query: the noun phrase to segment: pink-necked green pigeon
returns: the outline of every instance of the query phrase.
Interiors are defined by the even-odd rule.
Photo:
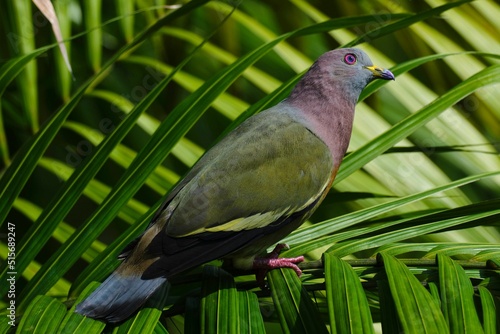
[[[121,256],[124,262],[91,295],[76,307],[76,312],[86,316],[111,322],[120,322],[135,312],[168,278],[215,259],[229,260],[236,268],[264,270],[280,267],[292,268],[300,275],[297,265],[304,257],[289,259],[277,257],[278,251],[269,257],[259,257],[271,246],[299,227],[316,209],[329,191],[350,141],[355,108],[359,95],[368,83],[375,79],[394,79],[394,75],[388,70],[376,67],[362,50],[351,48],[334,50],[324,54],[315,62],[286,99],[275,106],[247,119],[205,154],[178,185],[172,190],[144,233],[127,247]]]

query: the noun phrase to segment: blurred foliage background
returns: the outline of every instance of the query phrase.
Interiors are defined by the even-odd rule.
[[[55,40],[51,24],[30,0],[9,1],[0,4],[0,97],[1,234],[0,247],[2,282],[9,276],[7,235],[15,224],[16,258],[16,303],[20,328],[53,331],[82,323],[81,331],[100,332],[105,325],[66,312],[91,282],[104,279],[117,265],[116,254],[143,229],[168,190],[223,133],[252,114],[283,99],[295,81],[319,55],[333,48],[356,45],[366,51],[377,65],[392,69],[397,75],[396,82],[371,84],[358,105],[349,153],[329,196],[304,228],[286,239],[292,247],[285,255],[305,254],[310,261],[320,260],[325,252],[345,261],[330,263],[355,274],[348,279],[366,302],[334,304],[338,294],[327,292],[334,277],[317,268],[307,271],[300,281],[284,269],[268,276],[272,290],[290,289],[290,295],[307,300],[310,318],[302,306],[287,313],[286,306],[295,302],[256,289],[253,275],[236,276],[236,284],[222,272],[209,269],[195,271],[186,284],[174,284],[160,306],[176,305],[158,321],[160,312],[143,315],[140,331],[198,332],[200,327],[221,332],[244,331],[243,308],[223,307],[224,296],[219,296],[219,309],[237,313],[205,314],[211,283],[235,293],[231,302],[248,303],[254,331],[299,332],[312,328],[347,334],[337,307],[345,307],[349,319],[361,313],[363,326],[348,331],[421,332],[407,317],[430,322],[399,305],[396,289],[405,285],[392,280],[391,275],[406,282],[407,269],[396,266],[411,258],[410,271],[430,290],[416,297],[416,310],[439,314],[431,321],[451,330],[468,325],[476,332],[496,332],[500,288],[498,283],[500,196],[500,96],[498,92],[500,48],[500,5],[494,1],[470,1],[448,2],[436,0],[318,1],[100,1],[53,0],[73,72],[69,72]],[[460,300],[473,318],[460,317],[450,300]],[[445,272],[454,269],[462,279],[449,289]],[[49,306],[59,315],[49,322],[39,313]],[[2,311],[9,305],[8,286],[2,284]],[[385,269],[374,267],[377,253],[383,253]],[[429,310],[424,307],[431,295],[438,306]],[[6,332],[13,330],[2,318],[0,329]],[[384,317],[381,304],[393,305],[385,310],[394,317]],[[442,256],[437,270],[435,256]],[[123,324],[133,332],[133,323]]]

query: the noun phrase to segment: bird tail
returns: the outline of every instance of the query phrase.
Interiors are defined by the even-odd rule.
[[[118,273],[114,272],[88,297],[76,307],[76,312],[82,315],[96,319],[102,319],[110,323],[120,322],[126,319],[145,303],[146,300],[168,280],[163,277],[144,280],[139,276],[125,276]]]

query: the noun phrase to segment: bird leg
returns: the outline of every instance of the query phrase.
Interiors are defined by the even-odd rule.
[[[284,268],[290,268],[294,270],[299,278],[302,273],[301,269],[296,265],[304,260],[303,256],[292,258],[278,258],[281,250],[290,248],[287,244],[277,244],[273,251],[265,257],[255,258],[253,264],[253,269],[257,269],[256,278],[258,283],[261,288],[265,288],[266,286],[264,282],[264,279],[269,269]]]

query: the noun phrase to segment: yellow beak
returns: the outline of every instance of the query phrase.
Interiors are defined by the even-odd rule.
[[[364,66],[364,68],[372,72],[375,77],[380,78],[386,80],[395,80],[395,77],[392,72],[387,69],[382,68],[374,65],[370,66]]]

